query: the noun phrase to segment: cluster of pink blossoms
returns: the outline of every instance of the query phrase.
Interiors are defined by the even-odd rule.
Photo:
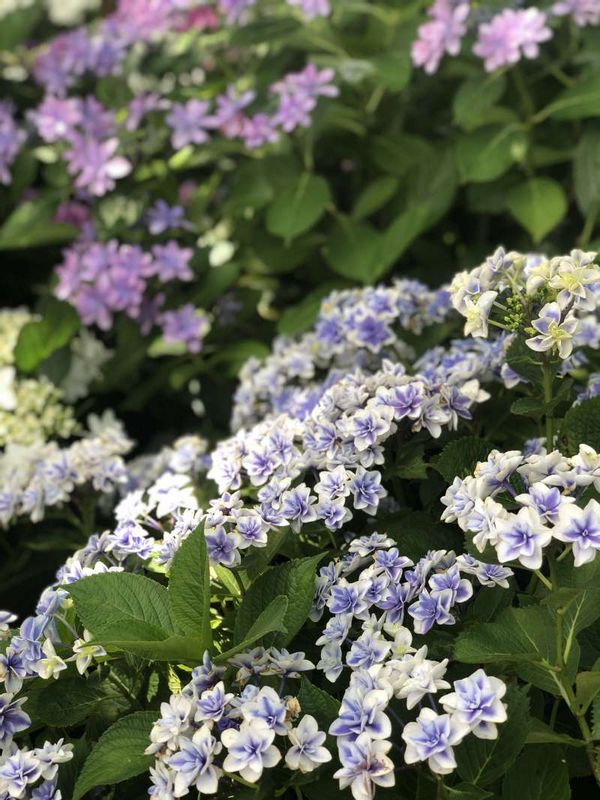
[[[459,55],[463,38],[467,33],[470,21],[476,25],[476,39],[472,51],[483,60],[486,71],[491,72],[501,67],[513,65],[523,58],[532,59],[538,57],[540,44],[552,38],[553,34],[549,25],[550,15],[534,6],[521,9],[505,8],[490,18],[476,23],[470,0],[436,0],[427,11],[429,20],[418,28],[418,36],[412,47],[412,62],[430,75],[436,72],[444,55]],[[580,27],[600,24],[600,0],[560,0],[551,7],[551,13],[557,17],[568,16]]]

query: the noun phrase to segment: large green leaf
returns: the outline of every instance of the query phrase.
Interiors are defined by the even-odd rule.
[[[158,717],[158,711],[140,711],[120,719],[103,734],[93,748],[86,760],[76,783],[72,800],[80,800],[87,792],[96,787],[116,784],[147,771],[154,761],[154,757],[145,755],[144,750],[149,744],[149,736],[152,726]]]
[[[595,127],[585,130],[578,143],[573,164],[573,175],[576,201],[583,215],[600,211],[600,129]]]
[[[293,560],[279,566],[271,567],[259,576],[248,589],[238,610],[234,630],[234,642],[238,643],[247,637],[252,628],[253,623],[276,596],[283,595],[291,600],[283,620],[288,633],[276,633],[268,639],[274,646],[285,646],[300,629],[308,617],[312,604],[316,579],[316,567],[323,557],[323,553],[316,556]]]
[[[334,698],[327,692],[317,687],[307,678],[302,676],[300,690],[298,694],[298,700],[300,704],[302,714],[308,714],[312,715],[323,729],[327,729],[338,716],[340,706],[340,702]]]
[[[452,483],[455,477],[463,478],[472,473],[477,463],[486,460],[493,447],[492,443],[478,437],[467,436],[448,443],[433,463],[434,468],[439,471],[448,483]]]
[[[24,202],[16,208],[0,228],[0,250],[17,249],[61,243],[73,239],[77,234],[77,230],[74,226],[52,222],[52,217],[57,203],[44,199]]]
[[[340,217],[328,238],[324,253],[333,270],[344,277],[367,284],[372,283],[377,280],[385,268],[381,260],[381,236],[370,224],[357,222],[348,218]]]
[[[210,623],[210,577],[208,557],[203,526],[198,526],[182,544],[174,557],[170,573],[168,592],[174,619],[183,632],[204,642],[206,650],[210,648],[212,637]]]
[[[529,702],[525,689],[510,687],[504,699],[507,705],[507,721],[498,726],[498,738],[491,740],[480,739],[474,736],[468,736],[456,750],[456,756],[458,773],[463,780],[471,784],[485,787],[506,773],[508,767],[515,761],[525,742],[527,736],[529,720]]]
[[[95,637],[104,641],[159,641],[176,632],[167,589],[156,581],[134,573],[104,573],[84,578],[69,586],[69,591],[74,601],[76,611],[83,624]]]
[[[594,74],[576,84],[565,89],[558,96],[545,110],[545,114],[561,120],[569,120],[600,116],[600,74]]]
[[[352,215],[354,219],[361,220],[377,211],[389,201],[399,189],[399,182],[397,178],[387,175],[376,179],[367,185],[357,198],[353,208]]]
[[[524,608],[510,608],[502,612],[494,622],[475,624],[458,636],[455,647],[455,655],[458,660],[472,664],[506,662],[512,664],[514,671],[524,679],[544,690],[557,696],[561,694],[560,683],[555,667],[558,662],[558,655],[556,651],[555,616],[549,607],[532,606]],[[576,641],[571,648],[567,665],[567,673],[572,674],[576,668],[579,652]]]
[[[294,185],[290,186],[277,195],[267,211],[266,224],[269,232],[286,240],[290,240],[309,229],[319,221],[331,199],[328,185],[324,178],[307,173],[303,173]]]
[[[523,158],[527,147],[527,138],[523,131],[511,125],[506,127],[486,126],[469,133],[464,134],[457,140],[457,156],[461,175],[463,182],[486,182],[494,180],[506,172],[514,162]]]
[[[36,718],[42,722],[52,727],[65,727],[74,725],[85,719],[91,712],[101,698],[96,684],[82,677],[67,677],[57,681],[51,681],[40,691],[37,701]]]
[[[465,130],[471,130],[489,121],[489,111],[502,96],[506,88],[506,78],[504,74],[498,71],[486,76],[482,74],[464,81],[459,87],[453,101],[454,121]]]
[[[43,313],[42,319],[29,322],[21,329],[14,352],[15,362],[17,366],[21,371],[29,373],[34,371],[38,366],[54,352],[68,343],[80,327],[80,321],[77,313],[71,305],[52,298],[48,302]]]
[[[568,455],[577,453],[581,444],[586,444],[595,449],[600,451],[600,397],[595,397],[584,401],[570,409],[565,416],[560,435],[560,440]]]
[[[565,760],[559,747],[546,745],[527,748],[507,772],[504,778],[502,788],[502,800],[569,800],[571,793],[568,770]]]
[[[568,205],[566,196],[560,184],[549,178],[541,177],[532,179],[517,185],[509,191],[507,198],[507,207],[512,215],[530,234],[536,244],[564,218]]]
[[[259,640],[271,633],[277,632],[283,634],[287,634],[287,629],[284,622],[287,612],[289,603],[288,598],[283,595],[278,595],[269,604],[257,617],[241,640],[235,646],[220,654],[215,661],[223,662],[230,658],[238,652],[246,649]]]

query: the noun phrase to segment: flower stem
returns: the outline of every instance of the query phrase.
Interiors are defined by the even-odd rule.
[[[545,418],[546,438],[546,447],[549,453],[553,449],[554,441],[554,422],[551,409],[548,407],[552,401],[553,397],[553,369],[551,364],[547,358],[543,361],[543,381],[544,401],[546,408]]]

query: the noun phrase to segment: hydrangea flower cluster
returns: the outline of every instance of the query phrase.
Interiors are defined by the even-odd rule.
[[[247,24],[252,18],[251,9],[258,5],[257,0],[218,0],[218,9],[224,15],[227,22],[242,25]],[[299,9],[303,15],[308,21],[319,17],[325,17],[330,14],[331,8],[329,0],[286,0],[289,6]]]
[[[125,245],[113,240],[106,243],[80,241],[64,252],[64,261],[57,267],[58,283],[55,289],[56,296],[71,303],[77,310],[85,325],[95,325],[104,330],[109,330],[112,326],[115,313],[123,313],[138,322],[143,333],[147,334],[156,325],[160,326],[165,340],[171,343],[182,343],[189,352],[198,352],[206,335],[210,329],[210,321],[206,313],[188,303],[177,309],[162,310],[164,296],[161,292],[151,293],[151,287],[155,282],[160,286],[175,281],[192,281],[193,273],[190,265],[192,249],[182,247],[174,241],[154,245],[150,253],[135,245]]]
[[[262,361],[252,358],[246,362],[239,374],[239,384],[235,394],[232,427],[236,429],[257,422],[268,414],[285,412],[302,419],[310,413],[321,398],[324,391],[346,372],[357,366],[363,370],[372,372],[380,368],[384,358],[411,361],[412,351],[401,338],[403,330],[418,336],[426,326],[442,321],[449,308],[448,295],[444,289],[432,291],[419,281],[400,279],[388,287],[382,285],[372,288],[346,290],[333,292],[323,300],[313,330],[295,339],[280,337],[274,341],[272,354]]]
[[[100,421],[90,417],[90,430],[74,443],[62,448],[55,442],[41,442],[25,445],[9,443],[0,457],[0,524],[5,527],[18,517],[25,516],[35,522],[43,519],[46,508],[60,506],[68,502],[72,495],[86,485],[98,492],[112,492],[118,485],[126,482],[127,474],[122,456],[131,449],[132,443],[125,435],[119,423],[109,416]]]
[[[548,12],[532,5],[526,8],[507,7],[489,17],[463,0],[435,0],[426,12],[430,20],[418,27],[418,36],[412,47],[412,62],[429,74],[436,73],[444,54],[456,56],[460,53],[462,40],[470,29],[474,30],[475,40],[472,52],[483,60],[485,70],[489,72],[518,63],[522,58],[533,59],[539,55],[539,45],[551,39],[554,35],[550,25],[552,17],[569,16],[578,27],[600,24],[600,0],[567,0],[554,3]]]
[[[15,119],[13,109],[10,104],[3,101],[0,105],[0,184],[9,185],[11,182],[11,177],[10,168],[14,161],[26,137],[25,132],[18,127]]]
[[[445,713],[439,715],[432,696],[452,686],[445,680],[448,658],[440,662],[428,658],[428,646],[412,647],[412,632],[403,624],[411,617],[415,634],[426,635],[433,625],[450,625],[456,623],[457,606],[472,598],[474,578],[483,586],[507,586],[512,570],[481,562],[468,555],[457,556],[451,551],[431,551],[416,563],[401,555],[392,538],[376,533],[353,540],[345,556],[320,569],[311,619],[319,620],[326,608],[330,615],[318,644],[322,644],[321,659],[317,666],[334,683],[347,667],[351,672],[349,685],[344,695],[338,717],[328,731],[337,738],[341,768],[336,774],[342,789],[350,785],[357,800],[372,798],[376,786],[394,786],[394,764],[386,754],[391,750],[392,719],[405,723],[391,707],[395,700],[404,701],[407,711],[419,706],[417,719],[404,725],[402,737],[406,745],[404,757],[407,764],[426,760],[433,772],[445,775],[457,767],[452,748],[471,732],[484,740],[497,737],[496,724],[506,720],[506,711],[501,699],[507,690],[503,682],[478,670],[467,678],[454,682],[454,691],[439,698]],[[426,702],[433,703],[433,708],[422,705]],[[371,769],[374,761],[379,769]]]
[[[527,335],[526,344],[531,350],[564,360],[570,358],[574,348],[585,345],[597,346],[599,330],[597,317],[593,314],[600,301],[600,268],[594,263],[597,253],[574,250],[567,256],[559,256],[549,259],[542,256],[529,257],[500,248],[478,268],[457,274],[451,284],[451,298],[453,306],[465,319],[464,334],[476,337],[488,337],[489,325],[510,331],[521,331]]]
[[[155,767],[150,770],[152,785],[149,791],[151,798],[186,797],[194,788],[200,793],[214,794],[221,779],[237,773],[247,783],[257,783],[265,770],[274,767],[283,759],[287,768],[305,774],[313,771],[333,758],[324,745],[326,734],[319,730],[317,722],[311,715],[301,715],[301,708],[297,698],[267,686],[248,684],[239,693],[227,692],[223,680],[227,668],[214,666],[207,652],[203,664],[192,671],[192,679],[180,692],[161,705],[161,716],[152,729],[147,753],[156,755]],[[314,668],[314,664],[304,658],[304,653],[289,653],[285,650],[259,648],[230,662],[248,665],[238,671],[244,685],[250,676],[278,676],[283,686],[289,678],[298,678],[302,672]]]
[[[560,542],[564,544],[563,552],[572,551],[575,568],[594,560],[600,547],[600,506],[595,499],[585,499],[584,494],[589,487],[600,488],[600,457],[593,448],[582,444],[577,455],[568,457],[556,450],[548,452],[539,446],[530,455],[517,450],[506,452],[491,451],[487,461],[478,463],[473,474],[463,479],[457,477],[442,500],[445,507],[442,518],[446,522],[456,522],[462,530],[472,535],[475,546],[481,553],[488,547],[494,548],[501,563],[516,562],[531,570],[540,570],[546,549]]]

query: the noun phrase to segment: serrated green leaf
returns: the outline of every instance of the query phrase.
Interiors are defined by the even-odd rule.
[[[581,444],[586,444],[595,449],[600,451],[600,397],[595,397],[584,401],[570,409],[565,416],[559,438],[568,455],[572,455],[577,453]]]
[[[74,601],[76,611],[83,624],[96,638],[108,641],[161,641],[176,632],[167,589],[156,581],[134,573],[104,573],[87,577],[69,585],[68,589]]]
[[[154,756],[144,755],[144,750],[149,744],[149,735],[153,724],[159,716],[157,711],[141,711],[127,716],[119,720],[102,735],[88,756],[75,785],[73,800],[80,800],[90,790],[98,786],[111,785],[121,782],[144,772],[153,764]]]
[[[432,464],[448,483],[452,483],[455,477],[463,478],[472,473],[477,463],[486,460],[489,453],[493,448],[493,444],[484,439],[468,436],[448,443]]]
[[[586,713],[591,704],[600,693],[600,671],[588,671],[579,673],[576,677],[576,701],[581,713]]]
[[[557,744],[575,747],[585,747],[585,742],[580,739],[576,739],[566,734],[560,734],[542,721],[536,718],[532,718],[530,724],[526,742],[528,744]]]
[[[337,717],[341,703],[328,693],[312,684],[305,676],[302,676],[300,690],[298,694],[298,700],[300,704],[302,714],[309,714],[315,717],[321,728],[326,730]]]
[[[210,624],[210,580],[209,563],[203,526],[199,525],[187,538],[178,550],[173,560],[169,578],[168,594],[174,619],[183,632],[204,642],[205,649],[209,649],[212,642],[212,636]]]
[[[235,646],[218,656],[215,660],[219,662],[225,662],[235,654],[247,648],[270,633],[288,634],[285,622],[289,604],[288,598],[283,595],[277,595],[257,617],[244,636]]]
[[[36,718],[49,726],[62,728],[74,725],[85,719],[91,712],[100,699],[98,688],[83,677],[67,677],[57,681],[48,682],[38,695]]]
[[[271,567],[259,576],[248,589],[238,610],[234,630],[234,642],[238,643],[247,637],[254,621],[276,596],[281,595],[292,599],[284,617],[284,624],[287,630],[286,634],[280,633],[269,636],[269,642],[278,647],[285,646],[299,630],[308,617],[312,604],[316,579],[316,567],[325,555],[321,554],[316,556],[293,560],[279,566]]]
[[[508,718],[506,722],[498,726],[498,738],[489,741],[472,736],[467,737],[456,750],[457,769],[460,776],[465,782],[481,787],[488,786],[504,774],[517,757],[525,742],[529,723],[529,701],[524,689],[510,686],[505,697]]]
[[[563,219],[567,211],[568,205],[567,198],[560,184],[549,178],[542,177],[531,179],[512,188],[507,195],[507,208],[518,223],[529,232],[533,240],[537,244]]]

